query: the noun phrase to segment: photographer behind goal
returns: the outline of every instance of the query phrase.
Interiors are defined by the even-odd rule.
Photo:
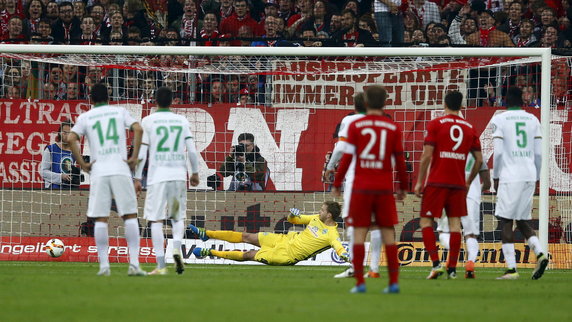
[[[260,154],[260,150],[254,143],[254,135],[250,133],[243,133],[238,136],[238,145],[233,146],[230,155],[227,156],[219,171],[223,177],[232,176],[232,180],[228,191],[265,191],[267,167],[266,160]]]

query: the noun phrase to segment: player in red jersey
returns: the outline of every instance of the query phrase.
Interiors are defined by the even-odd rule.
[[[447,271],[448,277],[452,279],[456,278],[456,268],[461,241],[461,230],[460,217],[467,215],[466,200],[466,195],[468,188],[467,182],[471,183],[477,174],[482,162],[481,148],[479,139],[472,125],[459,116],[463,95],[457,91],[449,91],[445,97],[444,111],[446,115],[433,120],[428,123],[423,152],[421,157],[419,174],[415,189],[415,193],[418,197],[422,197],[420,224],[425,247],[430,256],[434,266],[427,279],[435,279]],[[433,228],[434,218],[440,218],[442,213],[444,208],[449,221],[450,235],[450,248],[449,259],[445,269],[440,263]],[[466,159],[469,152],[475,157],[475,162],[470,173],[469,178],[465,181],[465,171]],[[430,173],[427,178],[428,168]]]
[[[354,228],[353,262],[355,273],[356,285],[350,292],[355,293],[362,293],[366,291],[363,273],[363,262],[365,254],[364,243],[373,215],[381,231],[388,262],[389,286],[383,292],[388,293],[399,293],[398,281],[399,267],[395,237],[394,225],[398,223],[394,196],[393,169],[392,165],[394,161],[401,187],[397,191],[397,199],[402,200],[406,197],[407,181],[406,169],[402,141],[402,132],[398,125],[383,113],[383,109],[387,96],[386,90],[380,86],[371,86],[365,91],[366,115],[350,124],[348,129],[347,148],[340,162],[339,169],[336,175],[332,191],[336,196],[340,196],[340,188],[352,158],[356,158],[355,175],[352,190],[348,221]]]

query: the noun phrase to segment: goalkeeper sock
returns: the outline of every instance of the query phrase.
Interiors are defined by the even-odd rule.
[[[156,257],[157,266],[160,270],[166,266],[165,262],[164,241],[165,241],[163,231],[163,222],[151,222],[151,232],[152,242]]]
[[[124,221],[125,235],[128,247],[129,253],[129,263],[135,267],[139,267],[139,254],[140,240],[138,220],[136,218],[132,218]]]
[[[353,260],[352,260],[354,268],[354,275],[356,279],[356,285],[360,285],[365,283],[363,269],[363,265],[365,254],[365,249],[364,244],[354,244],[353,247]]]
[[[182,220],[171,220],[172,225],[173,245],[173,249],[174,253],[180,253],[181,249],[182,241],[185,229],[184,221]]]
[[[244,252],[240,251],[223,251],[211,250],[211,254],[216,257],[228,259],[238,261],[244,261]]]
[[[533,236],[528,239],[528,244],[529,246],[533,251],[537,257],[542,253],[543,253],[543,251],[538,238],[537,236]]]
[[[109,263],[108,253],[109,243],[108,228],[108,224],[105,222],[96,221],[94,227],[94,235],[97,248],[98,256],[99,260],[100,268],[106,268],[110,266]]]
[[[439,241],[442,248],[449,250],[450,248],[449,242],[450,240],[450,235],[451,234],[442,232],[440,233],[439,234]]]
[[[397,246],[394,244],[390,245],[385,245],[385,249],[387,258],[388,267],[389,281],[389,285],[393,284],[398,283],[399,269],[399,263],[397,253]]]
[[[510,243],[505,243],[507,244],[502,244],[502,249],[506,264],[508,269],[516,269],[516,265],[515,252],[514,244]]]
[[[370,249],[370,271],[377,273],[379,273],[379,266],[381,254],[382,239],[381,238],[381,232],[378,228],[377,230],[371,230]]]
[[[450,235],[450,249],[449,258],[448,262],[447,267],[451,269],[455,269],[457,265],[460,250],[461,240],[461,233],[459,232],[451,232]]]
[[[467,260],[470,261],[475,262],[479,251],[479,245],[476,238],[470,237],[468,238],[467,238],[465,242],[467,248],[468,256]]]
[[[233,243],[239,243],[243,241],[242,238],[243,233],[239,232],[229,231],[206,231],[207,236],[210,238],[227,241]]]
[[[431,259],[435,267],[435,263],[439,263],[439,258],[437,249],[436,244],[436,240],[434,232],[432,227],[426,227],[422,229],[422,232],[423,242],[426,250],[429,254]]]

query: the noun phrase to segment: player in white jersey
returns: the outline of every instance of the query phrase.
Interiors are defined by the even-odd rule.
[[[349,115],[343,118],[338,133],[338,141],[335,146],[328,164],[325,177],[330,178],[334,171],[336,165],[344,154],[349,125],[354,121],[363,117],[366,111],[365,106],[365,100],[364,93],[360,92],[354,96],[354,105],[356,114]],[[375,278],[379,278],[379,265],[381,254],[381,247],[382,241],[381,236],[381,232],[378,227],[372,228],[370,235],[370,265],[369,270],[364,277]],[[354,157],[346,174],[345,179],[343,198],[344,200],[342,211],[342,219],[346,219],[348,216],[352,189],[354,177],[355,161]],[[346,231],[349,242],[349,251],[351,255],[353,247],[354,236],[353,231],[353,227],[346,224]],[[333,277],[340,278],[353,277],[354,269],[352,265],[347,269]]]
[[[177,274],[183,274],[184,266],[181,253],[181,247],[184,231],[184,222],[186,218],[187,170],[187,155],[190,162],[192,173],[190,181],[191,185],[196,187],[199,183],[197,152],[192,137],[188,120],[184,116],[175,114],[169,110],[172,100],[172,91],[166,87],[160,87],[156,92],[157,111],[142,120],[143,134],[142,145],[139,155],[139,162],[135,176],[136,180],[141,180],[144,166],[149,151],[149,161],[147,183],[147,192],[144,211],[144,218],[151,222],[151,236],[158,266],[149,274],[154,275],[165,275],[167,271],[165,260],[163,225],[165,219],[170,218],[172,223],[173,241],[173,257]]]
[[[468,191],[466,200],[467,206],[467,216],[461,217],[461,221],[465,238],[465,242],[467,250],[467,260],[465,264],[465,278],[475,278],[474,266],[479,250],[477,238],[480,232],[480,213],[481,193],[490,189],[491,184],[490,179],[490,172],[485,162],[483,162],[479,171],[479,176],[472,181]],[[437,230],[439,233],[439,240],[442,247],[449,250],[449,240],[450,236],[448,220],[446,216],[442,216],[438,222]],[[475,160],[472,154],[468,154],[465,172],[467,179],[469,176]]]
[[[90,96],[94,106],[91,110],[79,116],[69,136],[70,145],[73,155],[82,169],[90,174],[90,188],[87,217],[95,218],[94,234],[100,265],[99,275],[110,276],[110,269],[108,255],[109,242],[108,231],[108,219],[113,197],[117,206],[117,211],[124,221],[126,239],[129,251],[129,264],[128,275],[147,275],[139,266],[139,224],[137,218],[137,204],[134,186],[130,172],[135,169],[142,138],[142,129],[138,122],[123,107],[115,105],[108,105],[108,93],[107,88],[104,84],[98,83],[91,88]],[[80,151],[79,140],[82,135],[87,137],[91,154],[89,163],[84,161]],[[130,129],[134,134],[132,156],[127,160],[126,134],[125,129]]]
[[[508,269],[499,279],[517,279],[519,275],[516,270],[515,250],[513,242],[513,221],[515,221],[518,228],[528,241],[528,244],[537,256],[537,264],[532,275],[532,279],[539,279],[543,274],[549,262],[549,256],[541,247],[539,240],[528,222],[531,218],[532,201],[536,183],[539,179],[541,166],[541,128],[538,119],[533,115],[521,109],[523,105],[522,90],[516,87],[510,87],[506,93],[507,111],[494,116],[491,121],[493,131],[494,159],[493,177],[497,196],[495,215],[501,222],[502,249]]]

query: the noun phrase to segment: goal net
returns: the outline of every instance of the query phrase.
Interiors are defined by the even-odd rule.
[[[490,57],[490,49],[430,48],[385,49],[359,48],[324,49],[312,48],[150,47],[66,46],[0,46],[3,73],[1,91],[0,169],[1,205],[0,216],[1,260],[55,260],[42,253],[42,245],[50,238],[61,238],[68,248],[60,261],[97,261],[92,222],[86,218],[89,176],[63,157],[45,161],[46,147],[59,148],[66,133],[59,128],[67,120],[73,122],[79,114],[90,109],[89,87],[96,82],[105,82],[109,88],[111,104],[124,105],[137,120],[154,112],[154,91],[160,86],[171,87],[175,97],[173,110],[189,119],[200,156],[200,186],[188,190],[187,222],[208,229],[282,233],[304,229],[285,220],[289,208],[296,207],[309,214],[317,213],[323,201],[332,199],[329,184],[322,180],[322,172],[328,152],[333,150],[338,123],[353,110],[353,96],[371,84],[383,84],[388,91],[387,113],[403,127],[410,189],[416,181],[426,123],[441,114],[444,94],[449,90],[460,90],[465,96],[463,115],[480,133],[485,161],[492,168],[492,140],[489,122],[493,115],[503,110],[504,96],[509,85],[523,88],[526,110],[540,118],[545,131],[544,170],[539,189],[534,197],[533,224],[552,253],[552,268],[572,268],[572,158],[572,148],[569,91],[572,85],[570,68],[572,57],[546,56],[551,68],[542,68],[542,49],[527,51],[495,50],[496,57]],[[429,255],[424,252],[419,225],[420,200],[410,193],[406,200],[398,204],[400,224],[396,227],[401,265],[430,266]],[[495,197],[491,190],[482,196],[478,267],[504,267],[500,241],[499,222],[494,218]],[[242,181],[231,157],[242,133],[252,133],[258,156],[265,159],[265,166],[248,172],[250,180]],[[218,249],[254,249],[251,245],[199,240],[187,229],[183,255],[188,263],[229,263],[215,258],[197,259],[191,252],[196,247],[210,247]],[[110,221],[110,260],[118,262],[127,262],[127,251],[122,224],[112,205]],[[141,261],[154,262],[148,223],[142,219],[143,195],[139,199],[142,242]],[[517,230],[516,246],[518,267],[533,267],[536,259]],[[340,261],[330,249],[301,263],[311,265],[340,265]],[[88,146],[83,141],[82,154],[89,158]],[[340,220],[339,233],[346,240],[344,225]],[[61,182],[62,172],[69,176],[70,181]],[[170,229],[167,223],[165,233],[170,238]],[[166,258],[171,259],[170,246]]]

